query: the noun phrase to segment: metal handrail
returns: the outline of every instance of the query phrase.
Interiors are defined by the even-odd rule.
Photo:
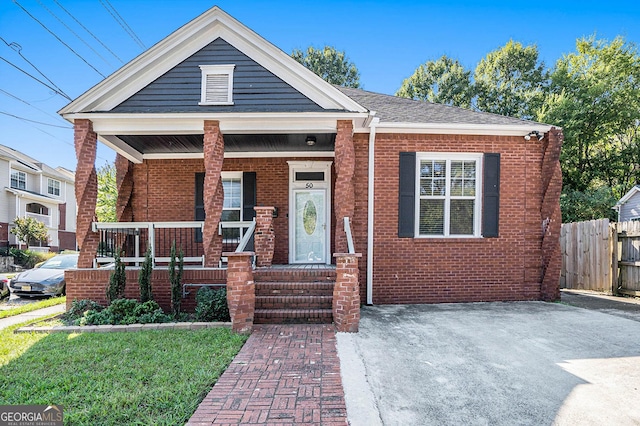
[[[350,219],[349,217],[345,217],[343,218],[344,222],[344,228],[347,239],[348,249],[348,253],[351,254],[355,254],[355,250],[353,240],[350,224]]]

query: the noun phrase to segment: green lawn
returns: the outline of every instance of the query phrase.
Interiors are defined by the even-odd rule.
[[[64,406],[65,424],[84,425],[108,424],[127,425],[173,425],[184,424],[245,342],[247,337],[235,334],[225,328],[188,331],[176,330],[133,332],[68,334],[64,333],[41,334],[31,333],[13,334],[14,327],[0,331],[0,400],[4,404],[60,404]]]
[[[59,297],[54,297],[18,306],[8,309],[0,311],[0,319],[3,318],[12,316],[33,311],[39,309],[48,307],[60,304],[66,303],[66,296]]]

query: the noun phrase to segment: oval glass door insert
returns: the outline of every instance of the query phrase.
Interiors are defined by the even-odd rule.
[[[312,200],[307,200],[304,207],[303,212],[303,223],[305,231],[308,235],[312,235],[315,231],[317,226],[317,210],[315,204]]]

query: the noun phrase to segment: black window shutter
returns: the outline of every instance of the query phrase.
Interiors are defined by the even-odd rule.
[[[205,221],[204,195],[204,183],[205,173],[195,173],[195,221]],[[196,229],[195,240],[197,242],[202,242],[202,233],[200,229]]]
[[[399,204],[398,227],[398,237],[403,238],[413,238],[415,231],[415,192],[416,170],[416,152],[401,152],[399,159]]]
[[[483,213],[482,224],[483,222],[482,232],[483,236],[489,238],[494,238],[499,236],[499,199],[500,177],[500,153],[484,153],[484,160],[483,185]]]
[[[243,213],[242,220],[247,221],[251,221],[255,216],[255,212],[254,208],[256,205],[257,192],[256,189],[256,172],[243,172]]]

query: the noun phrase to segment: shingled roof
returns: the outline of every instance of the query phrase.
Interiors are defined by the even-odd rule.
[[[334,86],[364,107],[371,111],[376,111],[376,115],[381,122],[396,123],[428,123],[461,124],[502,125],[526,125],[541,124],[532,121],[483,112],[473,111],[458,107],[404,98],[357,89],[338,86]]]

